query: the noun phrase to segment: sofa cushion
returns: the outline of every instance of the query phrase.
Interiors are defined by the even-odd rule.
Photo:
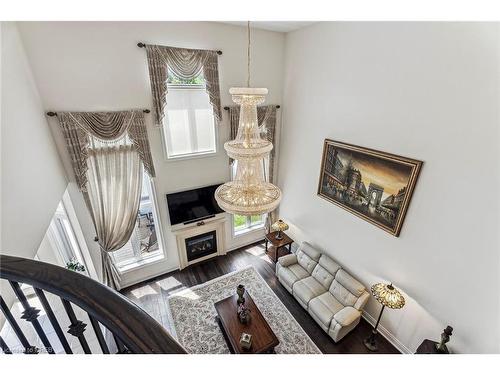
[[[324,255],[321,255],[319,262],[315,267],[311,275],[321,284],[327,289],[330,287],[336,273],[340,267],[330,258]]]
[[[319,263],[323,268],[325,268],[331,275],[335,276],[337,272],[341,267],[340,265],[336,263],[333,259],[324,254],[320,256]]]
[[[326,331],[328,330],[331,321],[334,315],[338,312],[344,308],[344,307],[340,302],[336,300],[330,292],[326,292],[314,298],[308,303],[308,310],[311,315],[322,327]]]
[[[318,262],[319,259],[321,255],[320,251],[315,248],[307,242],[302,242],[300,246],[297,251],[301,251],[308,255],[310,258],[316,262]]]
[[[306,269],[309,274],[311,274],[319,259],[321,255],[318,250],[314,249],[311,245],[304,241],[299,248],[296,253],[298,263],[305,269]]]
[[[335,279],[354,295],[359,298],[364,291],[365,291],[365,287],[358,281],[355,279],[344,270],[340,270],[336,275]]]
[[[291,289],[295,283],[299,280],[309,277],[309,275],[306,270],[303,269],[299,264],[295,263],[288,267],[281,267],[278,271],[278,278],[284,283],[288,285]]]
[[[278,259],[278,263],[281,265],[285,267],[287,267],[295,263],[297,263],[297,258],[295,254],[288,254],[284,256],[283,256]]]
[[[361,316],[361,312],[358,310],[350,306],[346,306],[339,311],[334,315],[334,320],[342,326],[344,327],[348,326],[357,320]]]
[[[337,272],[329,290],[337,300],[345,306],[354,306],[359,297],[365,290],[364,286],[356,280],[345,271],[341,269]]]
[[[307,306],[310,300],[326,292],[328,290],[321,285],[318,281],[316,281],[314,277],[310,276],[296,282],[293,286],[293,294],[296,298],[300,300],[304,306]]]
[[[314,268],[317,264],[318,263],[311,258],[305,253],[301,251],[297,251],[297,260],[300,265],[307,271],[309,275],[311,274]]]

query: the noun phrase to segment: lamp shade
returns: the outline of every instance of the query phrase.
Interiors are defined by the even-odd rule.
[[[289,229],[289,225],[282,220],[280,219],[274,223],[271,228],[275,231],[284,231],[288,229]]]
[[[402,308],[405,304],[405,300],[401,292],[392,286],[392,284],[378,283],[371,286],[372,295],[376,298],[378,302],[387,307],[394,309],[398,309]]]

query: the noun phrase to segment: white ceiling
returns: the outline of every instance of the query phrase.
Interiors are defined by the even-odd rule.
[[[284,32],[284,33],[300,29],[317,22],[313,21],[251,21],[251,27],[267,30],[278,32]],[[247,27],[247,21],[221,21],[223,23]]]

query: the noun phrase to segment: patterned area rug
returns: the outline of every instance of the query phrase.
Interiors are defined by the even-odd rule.
[[[169,297],[167,301],[169,312],[170,327],[167,327],[188,352],[197,354],[208,353],[214,353],[228,354],[229,350],[222,333],[216,320],[216,311],[214,307],[214,303],[236,293],[237,284],[243,284],[248,292],[278,338],[281,343],[274,349],[277,354],[320,354],[321,352],[304,331],[272,290],[258,273],[252,265],[244,269],[236,271],[188,289],[183,290]]]

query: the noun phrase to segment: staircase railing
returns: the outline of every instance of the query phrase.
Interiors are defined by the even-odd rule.
[[[106,355],[112,351],[118,353],[185,353],[185,351],[175,339],[154,319],[138,306],[116,291],[90,278],[73,271],[47,263],[12,256],[0,255],[0,279],[7,279],[24,310],[21,318],[31,323],[46,351],[53,354],[54,348],[39,320],[40,310],[31,305],[20,284],[27,284],[32,286],[51,324],[64,351],[69,355],[73,352],[45,293],[48,292],[59,297],[71,324],[67,328],[67,333],[77,338],[85,354],[92,354],[85,333],[88,325],[77,318],[73,305],[77,306],[86,312],[102,352]],[[0,294],[1,310],[24,349],[24,353],[37,354],[40,350],[26,336],[14,317],[6,303]],[[99,322],[112,334],[117,351],[111,349]],[[0,346],[4,353],[12,353],[4,338],[0,337]]]

